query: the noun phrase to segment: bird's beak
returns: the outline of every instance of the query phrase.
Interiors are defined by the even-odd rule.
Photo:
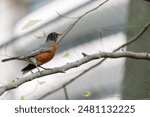
[[[57,33],[59,36],[63,34],[62,32],[57,32]]]

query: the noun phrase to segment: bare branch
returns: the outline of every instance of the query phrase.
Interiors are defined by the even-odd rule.
[[[120,58],[125,57],[134,59],[145,60],[150,60],[150,54],[148,53],[140,53],[125,51],[127,52],[100,52],[95,54],[84,56],[83,58],[71,63],[69,63],[65,65],[58,67],[53,67],[55,68],[48,70],[44,70],[40,72],[42,73],[37,72],[28,76],[24,77],[13,83],[5,85],[5,86],[0,87],[0,95],[1,95],[5,92],[9,90],[15,89],[16,88],[24,83],[28,82],[37,78],[39,78],[43,76],[59,73],[61,73],[68,70],[72,68],[75,68],[80,66],[84,64],[93,60],[99,59],[102,58]]]

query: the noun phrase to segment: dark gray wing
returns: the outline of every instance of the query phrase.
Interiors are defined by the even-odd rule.
[[[50,43],[45,43],[43,44],[39,47],[32,51],[27,55],[21,56],[18,58],[23,59],[30,57],[32,57],[43,52],[51,51],[50,50],[51,46],[50,48]]]

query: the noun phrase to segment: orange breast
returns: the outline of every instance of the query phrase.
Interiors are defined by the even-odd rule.
[[[52,44],[54,45],[52,46],[50,51],[49,52],[45,52],[37,55],[35,57],[37,61],[37,63],[35,64],[40,65],[41,65],[50,61],[54,56],[57,49],[57,48],[56,44]]]

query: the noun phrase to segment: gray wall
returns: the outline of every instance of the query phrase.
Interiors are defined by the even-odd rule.
[[[123,86],[124,84],[122,95],[123,93],[123,99],[146,99],[150,97],[150,62],[148,61],[140,60],[142,61],[136,60],[127,59],[126,64],[126,70],[125,77],[123,82]],[[127,30],[128,39],[129,39],[139,32],[142,27],[148,22],[150,21],[150,3],[143,0],[131,0],[129,17],[128,22],[128,32]],[[140,39],[129,46],[128,47],[127,49],[132,51],[139,52],[150,52],[150,28],[149,28]]]

